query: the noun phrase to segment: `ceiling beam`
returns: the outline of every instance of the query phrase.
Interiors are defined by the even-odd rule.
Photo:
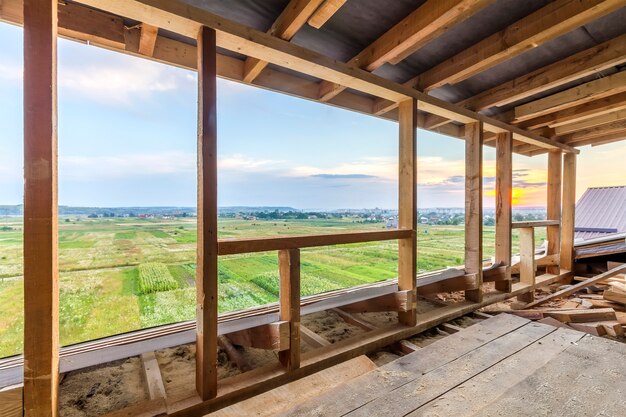
[[[595,138],[624,131],[626,131],[626,120],[621,120],[585,129],[564,135],[559,136],[558,139],[564,143],[569,144],[573,144]]]
[[[559,136],[582,130],[591,128],[614,122],[626,120],[626,109],[598,116],[574,123],[561,126],[555,128],[555,133]]]
[[[461,22],[493,2],[495,0],[429,0],[393,27],[348,62],[370,72],[389,62],[396,64],[429,42],[442,34],[451,27]],[[342,85],[326,82],[322,82],[320,86],[320,100],[325,101],[331,99],[346,88]]]
[[[323,4],[318,8],[308,20],[308,24],[316,29],[320,29],[341,7],[345,4],[347,0],[325,0]]]
[[[140,24],[140,31],[141,29],[138,51],[139,53],[146,56],[151,56],[153,55],[157,37],[158,33],[158,28],[154,26],[144,23]]]
[[[291,0],[276,20],[267,33],[287,41],[291,39],[302,27],[315,12],[324,0]],[[248,57],[245,62],[244,69],[244,80],[251,83],[269,63],[254,57]]]
[[[626,91],[626,71],[622,71],[560,92],[514,108],[514,122],[520,122],[565,109],[613,95]]]

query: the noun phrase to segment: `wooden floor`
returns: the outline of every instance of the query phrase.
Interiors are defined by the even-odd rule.
[[[285,416],[529,416],[626,416],[626,345],[575,331],[529,321],[516,316],[501,314],[465,329],[395,361],[346,382],[281,414]]]

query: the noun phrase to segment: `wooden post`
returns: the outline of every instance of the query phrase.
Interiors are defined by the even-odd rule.
[[[466,145],[465,158],[465,166],[466,170],[465,179],[465,269],[467,274],[477,274],[478,289],[464,291],[466,300],[474,302],[482,302],[483,295],[482,288],[482,260],[483,208],[482,163],[483,129],[482,122],[465,124],[465,141]]]
[[[496,183],[495,187],[496,209],[496,235],[495,262],[507,266],[511,266],[511,242],[512,238],[511,234],[512,212],[512,136],[510,132],[496,134]],[[511,292],[511,287],[510,270],[505,280],[496,281],[495,286],[496,290],[504,292]]]
[[[560,150],[549,151],[548,158],[548,171],[547,194],[547,220],[557,220],[561,221],[561,186],[562,164],[562,155]],[[547,255],[559,254],[560,248],[560,224],[553,226],[547,226],[547,241],[548,239]],[[546,267],[546,272],[559,275],[560,271],[560,267],[556,265]]]
[[[561,232],[562,230],[560,256],[560,267],[573,272],[574,264],[574,253],[573,248],[574,242],[575,220],[576,190],[576,154],[570,153],[564,154],[563,169],[563,199]]]
[[[417,164],[416,136],[417,132],[417,101],[413,98],[400,103],[399,108],[399,194],[398,227],[414,231],[410,238],[400,239],[398,243],[398,286],[400,290],[416,291],[417,253],[416,233],[417,221],[417,200],[416,196]],[[414,308],[406,312],[399,312],[398,316],[400,323],[411,326],[416,326],[416,309]]]
[[[534,301],[535,271],[536,267],[535,262],[535,252],[534,231],[533,227],[519,228],[520,254],[520,282],[522,283],[531,285],[533,289],[530,292],[522,294],[517,297],[518,300],[524,302],[530,302]]]
[[[29,416],[58,416],[59,317],[58,312],[58,230],[57,151],[57,0],[24,0],[24,236],[24,415]]]
[[[198,230],[197,249],[196,289],[197,293],[197,319],[196,390],[204,401],[217,396],[217,359],[218,331],[217,321],[218,315],[217,302],[218,280],[217,257],[218,253],[217,232],[217,128],[216,105],[216,35],[213,29],[202,27],[199,32],[198,43],[198,111],[198,192],[197,225]]]
[[[299,368],[300,364],[300,253],[299,249],[279,250],[280,296],[280,320],[289,322],[289,336],[290,344],[288,350],[279,352],[279,361],[289,370],[293,370]]]

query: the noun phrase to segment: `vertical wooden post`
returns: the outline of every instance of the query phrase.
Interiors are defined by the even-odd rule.
[[[417,123],[417,101],[412,98],[399,104],[399,194],[398,227],[406,229],[411,229],[413,233],[411,237],[406,239],[400,239],[398,243],[398,284],[399,290],[409,290],[416,291],[417,251],[416,235],[417,219],[417,199],[416,195],[417,169],[417,152],[416,145]],[[412,308],[408,311],[398,313],[400,323],[411,326],[416,325],[416,309]]]
[[[531,285],[533,289],[530,292],[522,294],[517,297],[518,300],[524,302],[530,302],[534,301],[535,273],[536,266],[534,257],[535,253],[534,229],[533,227],[519,229],[520,253],[520,282],[522,283]]]
[[[217,357],[218,331],[217,320],[218,316],[217,301],[218,281],[217,256],[218,252],[217,235],[217,128],[216,105],[216,35],[213,29],[202,27],[199,32],[198,43],[198,111],[198,192],[197,225],[198,230],[196,283],[197,297],[197,317],[196,388],[203,401],[217,396]]]
[[[496,209],[496,233],[495,262],[507,266],[511,265],[511,244],[512,237],[511,233],[512,213],[512,136],[510,132],[496,134],[496,183],[495,187]],[[495,286],[496,290],[504,292],[511,292],[511,287],[510,270],[504,280],[496,281]]]
[[[280,295],[280,320],[285,321],[289,321],[290,327],[290,346],[288,350],[279,352],[279,361],[289,370],[293,370],[299,368],[300,364],[300,253],[299,249],[279,250]]]
[[[570,153],[564,154],[563,169],[563,196],[562,219],[561,229],[562,233],[561,239],[560,260],[560,267],[567,270],[572,271],[574,267],[574,258],[573,247],[574,243],[575,221],[576,189],[576,154]]]
[[[562,165],[562,155],[560,150],[549,151],[548,158],[548,170],[547,193],[547,220],[561,220],[561,187]],[[560,248],[560,225],[547,226],[547,241],[548,239],[547,255],[559,254]],[[554,274],[559,274],[561,268],[558,266],[548,266],[546,272]]]
[[[57,0],[24,0],[24,7],[24,255],[24,415],[29,416],[58,416],[59,317],[58,312],[58,225],[57,158]]]
[[[465,167],[466,171],[465,176],[465,269],[467,274],[476,274],[478,289],[464,291],[466,300],[474,302],[482,302],[483,295],[482,288],[482,262],[483,208],[482,163],[483,129],[482,122],[476,122],[465,125]]]

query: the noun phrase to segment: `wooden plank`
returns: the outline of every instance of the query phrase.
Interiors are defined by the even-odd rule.
[[[510,356],[497,364],[472,378],[465,384],[458,385],[433,401],[420,407],[408,416],[431,415],[466,417],[477,415],[481,415],[481,409],[497,399],[509,389],[528,377],[572,345],[584,337],[584,334],[570,330],[561,329],[531,344],[515,354]]]
[[[608,113],[569,124],[556,127],[555,130],[556,135],[560,136],[578,131],[596,127],[614,122],[626,120],[626,109],[625,109],[614,112]]]
[[[158,34],[158,28],[154,26],[144,23],[140,25],[141,29],[138,51],[141,55],[152,56],[154,53],[154,51]]]
[[[441,395],[455,388],[488,369],[514,355],[519,351],[538,341],[542,341],[549,335],[557,330],[553,327],[534,323],[529,324],[489,342],[464,355],[453,360],[428,373],[407,373],[404,384],[391,392],[382,394],[377,398],[344,415],[351,417],[377,415],[376,410],[385,410],[385,415],[398,416],[404,416],[424,405],[434,400]],[[424,349],[406,356],[421,356],[425,350]],[[451,337],[445,337],[440,344],[444,343]],[[410,401],[398,400],[411,397]]]
[[[557,150],[548,152],[548,168],[547,191],[547,219],[558,221],[558,225],[547,226],[547,238],[548,244],[546,253],[548,256],[558,254],[560,250],[560,238],[561,232],[560,228],[561,214],[561,203],[562,153]],[[557,274],[561,271],[559,266],[549,266],[545,269],[547,273]]]
[[[402,340],[397,343],[397,347],[401,352],[405,354],[409,354],[418,350],[421,349],[421,348],[410,342],[406,340]]]
[[[290,346],[290,326],[289,321],[280,321],[231,333],[227,335],[228,339],[234,344],[242,346],[276,351],[280,352],[289,350]]]
[[[535,251],[534,232],[534,228],[523,228],[519,230],[520,258],[520,282],[529,285],[534,288],[536,283],[535,276],[536,267],[534,255]],[[525,302],[531,302],[534,298],[534,291],[518,296],[518,300]]]
[[[387,240],[402,239],[410,239],[414,232],[409,229],[399,229],[397,230],[389,230],[363,231],[347,233],[322,234],[316,235],[302,235],[279,237],[242,239],[232,240],[219,240],[219,255],[229,255],[243,253],[263,252],[277,250],[284,250],[344,244],[361,243]]]
[[[349,313],[356,313],[377,312],[386,311],[409,312],[415,309],[415,292],[412,290],[403,290],[365,301],[348,304],[342,306],[342,310]]]
[[[199,86],[198,101],[198,206],[197,226],[198,230],[197,247],[196,289],[197,295],[196,388],[203,401],[217,396],[217,385],[218,289],[218,278],[217,257],[218,253],[217,232],[217,143],[216,60],[216,34],[213,29],[201,27],[198,37],[198,82]]]
[[[271,35],[289,41],[300,30],[324,0],[291,0],[273,24],[267,33]],[[243,80],[246,82],[253,82],[267,66],[269,62],[253,57],[247,57],[244,65]]]
[[[368,372],[376,369],[376,365],[369,359],[363,355],[337,365],[301,379],[279,387],[260,395],[225,408],[209,415],[213,417],[247,416],[264,417],[274,416],[308,400],[327,392]]]
[[[615,310],[608,308],[604,308],[602,309],[576,309],[560,311],[554,310],[546,311],[544,314],[549,317],[551,317],[563,322],[570,323],[579,323],[609,320],[616,320]]]
[[[59,309],[58,268],[58,221],[57,152],[57,0],[25,0],[24,5],[24,239],[23,251],[24,271],[24,359],[24,416],[58,416]]]
[[[329,341],[316,333],[312,331],[305,326],[301,325],[300,328],[301,336],[301,340],[313,348],[317,348],[332,345]]]
[[[538,300],[526,305],[524,308],[532,308],[554,299],[564,297],[574,293],[580,290],[588,287],[601,281],[624,272],[626,271],[626,265],[622,265],[612,269],[604,273],[588,279],[587,280],[571,286],[560,291],[558,291],[542,299]]]
[[[289,250],[281,250],[278,254],[278,261],[280,280],[280,319],[289,323],[289,349],[279,352],[279,361],[289,370],[294,370],[300,366],[300,253],[299,249],[291,249]]]
[[[495,186],[496,214],[495,262],[505,266],[511,266],[511,259],[512,237],[511,233],[512,217],[512,140],[510,132],[502,133],[496,135],[496,182]],[[495,286],[496,290],[507,292],[511,291],[510,271],[505,280],[496,281]]]
[[[576,155],[570,154],[565,154],[563,158],[563,179],[562,202],[561,246],[560,249],[560,266],[565,269],[573,271],[574,267],[574,250],[575,228],[576,185]]]
[[[23,417],[23,406],[22,402],[23,394],[23,389],[20,385],[19,387],[9,387],[0,389],[0,416],[5,417]]]
[[[325,0],[323,4],[318,8],[308,20],[308,24],[314,28],[319,29],[345,4],[347,0]]]
[[[483,143],[483,124],[479,122],[466,125],[465,130],[466,138],[465,145],[465,271],[469,274],[476,274],[477,289],[464,291],[466,300],[481,303],[483,294],[482,292],[483,274],[482,268],[483,256],[482,242],[483,232],[483,188],[482,179],[483,157],[482,151]]]
[[[385,365],[372,372],[355,379],[351,384],[345,384],[325,394],[304,403],[286,412],[282,416],[295,415],[304,416],[316,413],[321,416],[335,416],[344,415],[352,410],[377,398],[384,394],[393,392],[408,382],[407,377],[418,374],[428,374],[461,356],[466,355],[478,348],[506,335],[529,323],[527,320],[509,315],[501,315],[469,327],[462,332],[457,333],[418,350],[415,354],[409,354]]]
[[[398,212],[398,226],[403,229],[409,229],[413,231],[410,237],[398,241],[398,287],[400,291],[415,291],[416,287],[417,261],[417,242],[416,238],[417,218],[417,148],[416,144],[417,126],[417,103],[414,98],[400,103],[399,109],[399,157],[398,191],[399,195]],[[399,322],[413,327],[416,323],[416,309],[409,309],[409,311],[398,313]]]
[[[559,138],[563,143],[574,144],[581,147],[580,143],[593,143],[592,139],[599,138],[604,139],[609,135],[613,134],[622,135],[626,135],[626,121],[624,120],[617,121],[590,128],[559,136]]]
[[[360,319],[349,313],[339,308],[334,309],[330,310],[340,316],[345,322],[352,325],[360,328],[366,331],[370,331],[375,329],[376,327],[370,323]]]
[[[512,229],[530,228],[534,228],[554,226],[559,225],[560,221],[558,220],[537,220],[533,221],[528,221],[512,222]]]
[[[540,116],[569,108],[626,91],[626,71],[622,71],[569,89],[516,107],[514,120],[519,122]]]
[[[150,399],[166,398],[166,393],[162,378],[161,372],[154,352],[150,351],[142,354],[141,357],[144,373],[145,380],[147,385]]]

